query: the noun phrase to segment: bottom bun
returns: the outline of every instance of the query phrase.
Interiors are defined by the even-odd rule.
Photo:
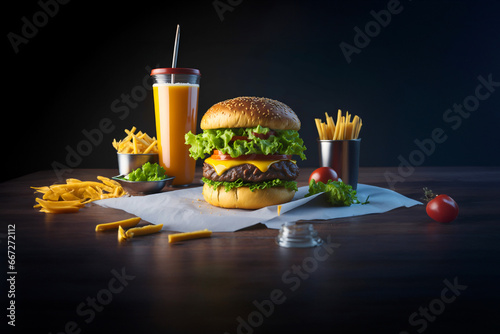
[[[203,190],[203,195],[206,201],[212,205],[225,208],[252,209],[257,209],[272,205],[285,203],[291,201],[296,191],[283,187],[275,187],[263,189],[257,189],[252,191],[247,187],[242,187],[234,188],[226,192],[225,187],[221,186],[216,189],[204,183]]]

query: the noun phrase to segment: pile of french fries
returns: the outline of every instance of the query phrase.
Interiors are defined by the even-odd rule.
[[[130,130],[124,130],[127,135],[125,138],[119,141],[113,140],[112,145],[116,149],[118,153],[139,154],[158,153],[158,147],[156,138],[154,137],[151,138],[148,134],[141,131],[135,133],[137,127],[133,126]]]
[[[76,212],[86,204],[98,199],[112,198],[124,196],[126,192],[119,183],[106,177],[98,176],[97,179],[102,182],[90,181],[83,181],[72,178],[66,180],[66,184],[57,184],[49,186],[37,187],[31,187],[37,193],[43,194],[42,198],[36,198],[37,203],[33,208],[40,208],[40,212],[51,213],[67,213]]]
[[[341,110],[339,108],[337,116],[337,121],[336,124],[332,117],[325,112],[326,119],[326,123],[321,122],[321,120],[317,118],[315,120],[320,140],[347,140],[358,139],[359,135],[362,125],[362,119],[355,115],[353,120],[351,121],[352,114],[346,113],[346,116],[342,116]]]

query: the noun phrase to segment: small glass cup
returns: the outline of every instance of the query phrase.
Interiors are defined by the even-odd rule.
[[[302,248],[313,247],[321,245],[323,241],[318,235],[312,224],[307,223],[301,224],[297,224],[283,224],[277,237],[276,238],[276,242],[279,246],[287,248]]]

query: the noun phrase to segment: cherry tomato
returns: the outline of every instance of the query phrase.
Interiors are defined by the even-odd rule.
[[[452,198],[447,195],[439,195],[427,203],[426,210],[428,216],[438,222],[444,223],[448,223],[454,220],[458,216],[459,208],[456,202]]]
[[[335,170],[329,167],[321,167],[313,171],[309,178],[309,184],[313,178],[316,182],[320,181],[326,184],[329,181],[327,180],[338,181],[338,176]]]

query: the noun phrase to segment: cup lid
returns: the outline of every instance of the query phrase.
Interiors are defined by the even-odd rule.
[[[201,76],[199,69],[188,68],[156,68],[151,70],[151,76],[155,75],[164,74],[188,74]]]

